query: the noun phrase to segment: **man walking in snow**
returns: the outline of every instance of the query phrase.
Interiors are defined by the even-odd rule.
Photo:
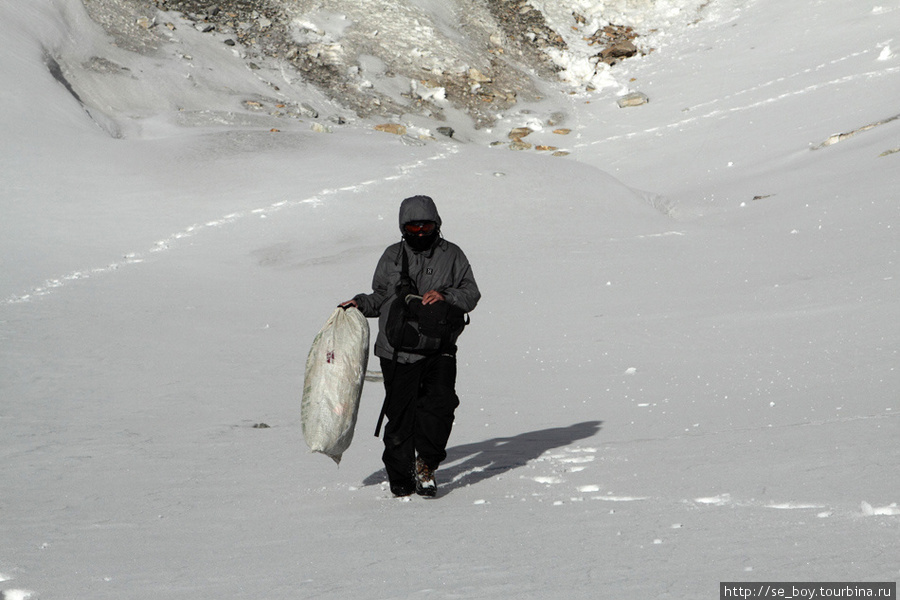
[[[389,421],[385,427],[383,461],[387,472],[392,493],[397,496],[407,496],[415,492],[424,496],[434,496],[436,492],[435,470],[446,457],[446,448],[459,400],[455,390],[457,368],[455,344],[462,327],[448,333],[436,348],[417,350],[391,343],[387,332],[396,326],[390,315],[396,315],[395,302],[400,297],[404,303],[409,291],[404,282],[411,284],[421,295],[422,311],[442,307],[462,314],[473,310],[481,297],[467,258],[461,249],[441,236],[441,219],[431,197],[418,195],[402,200],[399,213],[399,223],[403,240],[387,248],[376,265],[371,294],[359,294],[341,306],[356,306],[367,318],[379,317],[379,331],[375,345],[375,354],[380,358],[386,394],[383,413]]]

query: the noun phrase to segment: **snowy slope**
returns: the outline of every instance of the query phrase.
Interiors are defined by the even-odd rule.
[[[3,132],[0,261],[0,592],[12,598],[709,598],[723,581],[896,581],[900,575],[898,304],[898,121],[900,5],[818,0],[811,6],[763,0],[701,4],[570,2],[572,10],[618,10],[653,23],[652,53],[614,66],[615,86],[590,93],[564,83],[541,103],[519,105],[469,141],[407,139],[376,131],[363,119],[319,134],[308,120],[248,114],[241,102],[273,89],[220,42],[178,27],[178,38],[145,55],[121,49],[72,0],[39,0],[23,6],[0,2],[0,126]],[[484,295],[460,344],[459,413],[437,500],[393,500],[384,485],[379,442],[371,434],[382,398],[377,382],[366,385],[356,438],[340,465],[307,451],[298,424],[302,367],[311,340],[337,302],[365,289],[382,248],[395,239],[398,201],[414,192],[433,195],[442,213],[446,236],[466,249]],[[569,151],[564,158],[488,145],[522,124],[537,129],[526,140]],[[85,108],[52,74],[50,55],[103,106]],[[342,110],[299,83],[283,90],[338,115]],[[614,101],[623,90],[647,93],[649,104],[621,110]],[[125,68],[113,78],[98,76],[93,55]],[[545,121],[553,113],[565,113],[566,136]],[[534,1],[552,19],[568,5]]]

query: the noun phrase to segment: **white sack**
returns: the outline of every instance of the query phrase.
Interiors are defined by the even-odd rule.
[[[328,455],[339,464],[342,455],[350,445],[355,427],[369,353],[369,326],[367,320],[358,309],[352,307],[347,309],[337,308],[314,339],[307,360],[301,408],[302,433],[310,450]]]

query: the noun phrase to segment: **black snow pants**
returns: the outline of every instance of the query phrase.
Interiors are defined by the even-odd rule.
[[[407,483],[413,480],[416,455],[434,470],[447,457],[446,448],[454,420],[454,413],[460,402],[455,390],[457,369],[456,356],[449,354],[440,354],[426,357],[414,363],[404,364],[382,358],[381,363],[386,393],[385,414],[388,420],[384,430],[384,446],[383,461],[391,483]]]

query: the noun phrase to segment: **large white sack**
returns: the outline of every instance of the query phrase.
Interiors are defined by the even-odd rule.
[[[301,418],[303,434],[307,444],[313,452],[320,452],[329,456],[339,464],[342,455],[350,445],[354,432],[369,354],[369,326],[367,320],[358,309],[352,307],[347,309],[337,308],[314,339],[307,360],[301,407]]]

